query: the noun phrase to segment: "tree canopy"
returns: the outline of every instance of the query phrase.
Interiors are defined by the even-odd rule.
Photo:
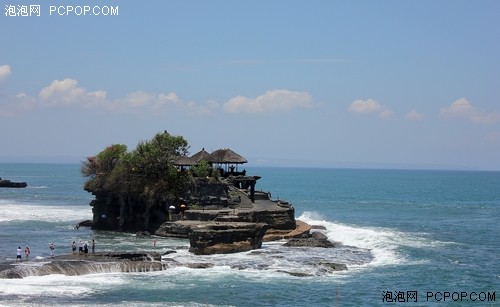
[[[179,156],[187,154],[189,148],[188,143],[182,136],[173,136],[165,132],[157,134],[150,140],[140,142],[133,151],[128,152],[125,144],[114,144],[106,148],[95,156],[87,158],[82,164],[81,171],[82,175],[89,178],[85,184],[85,190],[97,195],[114,193],[136,197],[156,198],[161,197],[179,197],[186,185],[189,175],[184,172],[180,172],[173,164],[174,159]]]

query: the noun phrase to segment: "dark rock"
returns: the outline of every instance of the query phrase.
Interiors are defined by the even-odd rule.
[[[321,225],[311,225],[311,229],[322,230],[326,230],[326,227]]]
[[[310,235],[311,238],[319,240],[328,240],[328,237],[324,234],[320,232],[319,232],[315,231],[317,232],[312,232]]]
[[[294,272],[290,271],[278,270],[278,272],[280,272],[288,274],[292,276],[299,277],[307,277],[314,276],[314,275],[301,272]]]
[[[328,238],[323,234],[319,232],[313,232],[309,237],[305,238],[291,238],[288,242],[284,244],[284,246],[291,247],[312,247],[331,248],[335,247],[335,244],[328,240]]]
[[[52,258],[50,262],[46,262],[47,260],[25,262],[21,264],[8,267],[4,265],[0,267],[0,278],[22,278],[30,276],[41,276],[53,274],[60,274],[70,276],[74,276],[97,273],[120,272],[146,272],[163,270],[168,268],[168,263],[161,263],[161,255],[157,253],[116,253],[112,252],[108,253],[104,253],[88,254],[84,256],[76,255],[63,255]]]
[[[214,267],[214,264],[210,263],[189,263],[185,265],[187,266],[185,267],[196,269],[203,269],[210,268]]]
[[[74,227],[77,229],[79,229],[81,227],[91,227],[92,225],[92,220],[85,220],[80,222]]]
[[[330,271],[341,271],[348,270],[348,269],[346,264],[335,263],[329,262],[320,262],[317,264],[325,267]]]
[[[186,191],[186,195],[180,197],[189,207],[184,213],[182,219],[209,222],[216,220],[228,222],[266,223],[273,229],[292,230],[296,228],[295,213],[292,205],[283,201],[272,201],[267,193],[255,192],[255,200],[248,192],[248,182],[255,183],[259,176],[246,176],[219,181],[213,178],[196,178]],[[176,225],[167,224],[178,219],[178,210],[168,210],[172,206],[179,206],[174,199],[163,199],[152,202],[137,195],[92,191],[96,199],[90,202],[93,214],[92,229],[136,232],[146,230],[161,236],[187,237],[190,231],[186,229],[175,229]]]
[[[189,251],[197,255],[218,254],[241,252],[260,248],[262,244],[262,239],[265,232],[268,228],[268,225],[260,223],[214,223],[210,224],[206,224],[200,227],[195,228],[189,233],[190,247]]]
[[[181,221],[176,221],[178,222],[167,222],[161,225],[159,229],[155,232],[155,235],[160,236],[171,237],[188,238],[190,231],[191,233],[191,228],[193,225],[193,223]]]
[[[0,187],[11,188],[23,188],[27,187],[27,183],[25,182],[13,182],[9,180],[1,179],[0,177]]]
[[[173,253],[177,253],[177,251],[175,251],[171,250],[173,251],[168,251],[162,254],[165,255],[172,254]]]

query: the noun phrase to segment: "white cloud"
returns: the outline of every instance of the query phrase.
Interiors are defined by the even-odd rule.
[[[194,102],[190,102],[183,104],[183,109],[188,115],[195,116],[204,116],[213,114],[215,109],[219,108],[219,104],[213,101],[209,101],[204,104],[198,104]]]
[[[136,91],[138,92],[133,92],[128,94],[125,98],[119,100],[118,103],[120,107],[125,107],[138,108],[146,106],[152,104],[153,100],[154,100],[154,96],[148,93],[140,91]]]
[[[242,96],[237,96],[227,101],[223,106],[223,111],[230,113],[262,113],[271,112],[288,111],[297,108],[308,108],[313,107],[314,104],[312,96],[306,92],[291,91],[282,89],[283,90],[271,90],[260,96],[254,98],[250,98]]]
[[[209,113],[219,106],[211,100],[205,104],[199,105],[192,102],[182,102],[175,92],[157,94],[140,91],[132,92],[126,95],[122,98],[112,100],[108,98],[107,92],[103,90],[89,91],[79,86],[77,80],[69,78],[61,80],[55,80],[47,86],[41,89],[37,97],[31,97],[24,93],[20,93],[16,96],[8,95],[3,95],[0,100],[1,105],[0,110],[0,116],[15,116],[34,109],[36,107],[42,108],[47,107],[54,107],[77,108],[79,107],[101,109],[110,112],[126,112],[159,114],[166,109],[173,110],[175,109],[191,115],[203,115]]]
[[[383,110],[379,112],[379,116],[384,119],[386,119],[391,118],[394,114],[394,112],[392,110],[388,109],[383,109]]]
[[[483,124],[493,124],[500,121],[500,114],[497,112],[487,112],[483,110],[473,107],[469,101],[463,97],[454,102],[449,106],[445,108],[441,109],[441,115],[445,117],[460,118],[467,120],[474,123]]]
[[[172,92],[168,94],[159,94],[156,101],[153,103],[152,108],[156,109],[160,109],[167,106],[168,105],[173,104],[171,105],[176,104],[180,101],[179,98],[176,93]]]
[[[39,94],[40,101],[47,106],[57,106],[80,105],[85,105],[95,101],[95,99],[101,99],[106,96],[104,91],[89,93],[84,89],[77,86],[78,82],[76,80],[67,78],[63,80],[55,80],[48,86],[42,89]]]
[[[63,80],[55,80],[48,86],[42,89],[38,96],[41,105],[54,107],[59,106],[99,107],[109,111],[135,112],[140,111],[148,111],[155,112],[164,108],[169,104],[175,104],[179,102],[179,99],[175,93],[163,94],[165,93],[155,94],[149,93],[142,91],[131,92],[122,98],[111,100],[107,99],[107,92],[103,90],[99,90],[90,92],[83,88],[78,86],[77,80],[68,78]]]
[[[9,65],[4,65],[0,66],[0,81],[4,80],[5,79],[12,73],[11,68]]]
[[[34,109],[36,104],[36,99],[24,93],[20,93],[15,96],[4,95],[0,95],[0,117],[14,117],[26,112],[30,111]]]
[[[420,113],[415,110],[413,110],[409,112],[405,115],[405,118],[408,120],[415,121],[419,121],[423,119],[424,118],[423,114]]]
[[[366,114],[371,113],[378,113],[380,117],[386,119],[391,117],[394,113],[393,111],[382,105],[376,101],[372,99],[363,100],[359,99],[354,101],[349,105],[348,110],[349,112],[356,113]]]
[[[376,112],[382,109],[382,106],[376,101],[372,99],[367,99],[369,100],[356,100],[352,102],[348,109],[350,112],[357,113],[369,113]]]

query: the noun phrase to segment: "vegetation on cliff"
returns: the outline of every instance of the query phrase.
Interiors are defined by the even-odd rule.
[[[163,222],[165,213],[170,205],[175,204],[184,195],[190,184],[191,176],[189,172],[181,171],[173,164],[175,158],[187,154],[189,146],[187,141],[181,136],[173,136],[165,132],[157,134],[150,140],[140,142],[134,150],[128,152],[126,145],[116,144],[109,146],[95,156],[89,157],[82,163],[81,172],[84,177],[89,177],[83,188],[97,197],[91,204],[94,208],[94,222],[95,228],[110,229],[118,228],[124,230],[153,229]],[[106,221],[96,220],[96,216],[106,218]],[[200,173],[205,167],[200,166]],[[107,217],[113,215],[112,220]]]

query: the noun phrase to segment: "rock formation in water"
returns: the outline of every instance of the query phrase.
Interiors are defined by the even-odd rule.
[[[21,263],[14,265],[7,265],[5,264],[0,266],[0,278],[7,278],[9,279],[22,278],[30,276],[41,276],[53,274],[60,274],[70,276],[82,275],[95,273],[130,272],[141,272],[156,271],[164,269],[168,266],[168,263],[161,263],[161,254],[155,253],[105,253],[87,254],[85,256],[79,255],[64,255],[53,257],[50,261],[44,260],[37,260]]]
[[[327,236],[320,232],[316,231],[308,235],[306,234],[302,236],[297,238],[293,238],[289,239],[287,243],[284,244],[284,246],[291,247],[315,247],[328,248],[332,248],[336,247],[334,243],[328,240]]]
[[[11,188],[23,188],[27,187],[27,183],[25,182],[13,182],[9,180],[3,179],[0,178],[0,187]]]
[[[187,142],[181,137],[172,136],[165,132],[157,134],[152,140],[140,143],[134,151],[128,153],[125,145],[114,145],[110,146],[94,157],[90,157],[82,164],[82,173],[89,178],[85,185],[85,189],[96,197],[91,203],[93,214],[92,228],[106,230],[133,231],[146,231],[162,236],[189,237],[192,244],[192,251],[199,254],[234,252],[260,247],[266,229],[292,231],[296,226],[294,206],[286,202],[270,200],[270,193],[256,192],[255,187],[259,176],[247,176],[246,171],[237,172],[232,165],[229,171],[219,168],[212,168],[212,164],[218,165],[231,162],[243,164],[246,160],[229,149],[216,151],[214,156],[190,165],[187,153]],[[189,164],[192,169],[184,169]],[[188,225],[182,221],[191,221]],[[213,223],[219,223],[214,229]]]
[[[269,227],[267,224],[261,223],[227,222],[220,223],[217,222],[213,223],[207,223],[200,227],[193,228],[189,234],[190,246],[189,251],[197,255],[218,254],[241,252],[247,251],[260,248],[262,244],[262,240],[265,232]]]

